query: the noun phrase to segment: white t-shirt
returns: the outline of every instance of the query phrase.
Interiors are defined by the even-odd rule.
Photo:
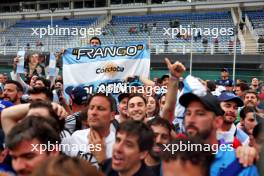
[[[72,136],[62,141],[62,147],[64,148],[60,149],[67,155],[72,156],[77,156],[86,160],[93,164],[97,165],[97,161],[96,159],[91,152],[91,150],[100,150],[101,148],[101,146],[96,144],[95,146],[91,144],[89,144],[88,135],[90,133],[90,129],[86,129],[82,130],[79,130],[73,133]],[[112,149],[113,145],[115,142],[115,135],[113,131],[110,131],[109,135],[105,138],[106,152],[106,156],[107,158],[111,158],[112,156]]]
[[[217,139],[219,140],[223,139],[224,141],[228,143],[232,143],[234,139],[235,136],[239,141],[240,141],[242,145],[244,145],[248,146],[250,141],[249,137],[244,131],[239,128],[237,128],[233,123],[231,127],[228,131],[224,131],[218,130],[217,133]]]

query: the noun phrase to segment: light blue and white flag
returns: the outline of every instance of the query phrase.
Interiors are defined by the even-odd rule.
[[[89,93],[94,92],[103,92],[102,86],[106,88],[106,92],[111,93],[120,93],[116,87],[121,85],[128,76],[132,76],[137,75],[142,76],[148,78],[150,71],[150,53],[149,49],[146,44],[135,44],[123,46],[115,46],[115,45],[95,47],[75,48],[71,48],[67,49],[63,55],[63,69],[64,89],[72,89],[73,87],[80,86],[86,87]]]
[[[18,51],[17,55],[19,58],[19,62],[18,60],[17,66],[16,73],[23,73],[24,75],[24,65],[25,55],[25,51],[24,50],[22,51]]]

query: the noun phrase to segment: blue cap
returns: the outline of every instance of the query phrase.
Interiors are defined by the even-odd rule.
[[[241,98],[235,95],[234,93],[230,92],[223,92],[219,95],[218,99],[220,102],[233,101],[237,104],[238,107],[240,107],[244,106],[244,104]]]
[[[136,81],[131,82],[130,81],[129,86],[133,86],[138,87],[139,86],[143,86],[143,85],[140,81],[136,80]]]
[[[8,102],[10,101],[0,100],[0,112],[4,109],[9,107],[14,105],[12,104],[14,103]]]
[[[195,101],[199,101],[203,104],[206,109],[213,112],[218,116],[222,116],[224,115],[224,111],[221,108],[218,99],[214,96],[212,94],[208,93],[204,96],[199,96],[193,93],[186,93],[182,95],[179,100],[180,104],[184,107],[187,108],[191,102]]]
[[[79,105],[82,105],[87,103],[90,96],[85,88],[80,86],[78,86],[74,88],[72,87],[70,87],[65,90],[68,95],[70,95],[71,98],[73,102]]]
[[[221,72],[226,71],[224,72],[229,72],[228,68],[223,68],[222,67]]]

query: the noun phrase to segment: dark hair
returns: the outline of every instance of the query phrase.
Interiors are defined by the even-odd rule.
[[[162,75],[161,80],[162,83],[164,80],[164,79],[169,78],[171,77],[168,75]]]
[[[50,81],[42,77],[38,77],[35,82],[38,81],[42,81],[44,85],[46,88],[50,88],[50,83],[51,85]]]
[[[115,111],[116,103],[114,99],[111,95],[107,95],[103,93],[97,93],[93,95],[88,99],[88,104],[87,102],[88,106],[89,106],[91,102],[94,97],[104,97],[110,104],[110,108],[113,113]]]
[[[207,88],[208,88],[210,92],[215,91],[216,87],[216,85],[214,81],[209,81],[211,80],[207,81],[206,82]]]
[[[159,101],[157,97],[152,95],[153,96],[147,96],[146,100],[147,98],[147,103],[148,101],[148,100],[150,97],[154,98],[155,102],[155,105],[156,107],[154,111],[153,116],[155,116],[155,117],[159,115],[160,109],[159,105]]]
[[[250,90],[246,90],[244,96],[246,96],[246,94],[255,94],[256,98],[259,99],[258,95],[256,91],[252,89],[248,89]]]
[[[127,104],[128,103],[129,103],[130,100],[135,97],[139,97],[144,101],[145,105],[147,104],[147,100],[144,98],[142,94],[138,93],[134,93],[130,94],[130,96],[128,98]]]
[[[247,113],[251,112],[256,113],[257,111],[254,107],[246,106],[245,107],[241,109],[240,114],[241,119],[243,119],[243,121],[246,117]]]
[[[247,83],[241,82],[240,83],[236,85],[236,87],[240,87],[241,91],[243,92],[250,89],[250,88]]]
[[[174,152],[163,149],[162,148],[161,159],[167,161],[180,160],[183,164],[187,162],[188,161],[192,163],[193,165],[200,166],[200,167],[202,170],[202,175],[207,176],[211,175],[210,174],[210,166],[211,164],[214,160],[214,156],[210,151],[200,150],[191,150],[191,151],[187,149],[188,150],[173,150]],[[197,145],[203,145],[203,143],[201,141],[192,139],[184,138],[179,138],[181,139],[176,139],[171,142],[170,145],[171,146],[178,145],[176,146],[186,145],[184,146]]]
[[[29,105],[29,109],[40,108],[44,108],[48,110],[51,118],[55,119],[57,122],[57,123],[59,126],[60,131],[62,131],[64,128],[65,123],[65,119],[64,118],[60,119],[60,118],[57,114],[53,109],[51,102],[43,101],[34,101]]]
[[[53,95],[49,88],[45,87],[34,87],[30,89],[29,88],[28,93],[29,95],[33,94],[33,95],[37,94],[41,94],[41,93],[45,94],[47,98],[51,101],[53,100]]]
[[[59,144],[61,140],[58,131],[59,128],[55,120],[56,119],[48,118],[44,118],[37,116],[29,116],[23,120],[19,123],[16,124],[7,135],[6,142],[7,147],[12,150],[16,148],[23,140],[28,140],[37,139],[42,144],[47,144],[45,145],[52,144]]]
[[[23,92],[23,88],[21,84],[17,81],[11,80],[7,80],[5,84],[15,84],[16,86],[16,90],[19,92]]]
[[[160,95],[159,98],[159,102],[160,102],[162,97],[165,96],[166,98],[166,93],[164,93]]]
[[[92,40],[98,40],[100,45],[101,45],[101,40],[97,37],[95,36],[91,38],[89,42],[91,43]]]
[[[149,127],[154,126],[161,126],[167,129],[169,132],[170,133],[173,128],[173,127],[170,122],[166,119],[160,117],[156,117],[152,119],[147,122],[147,124]]]
[[[140,151],[147,151],[152,149],[154,142],[154,136],[153,132],[150,127],[149,127],[144,123],[140,121],[131,120],[127,120],[129,121],[122,122],[116,132],[116,134],[119,133],[125,132],[129,136],[135,136],[138,138],[137,140]]]
[[[261,120],[261,122],[257,122],[259,123],[254,127],[253,132],[253,136],[258,144],[264,143],[263,142],[263,137],[262,137],[264,133],[264,120]]]
[[[88,162],[83,159],[76,157],[72,157],[64,155],[60,155],[62,156],[51,157],[45,162],[38,166],[38,168],[33,171],[32,176],[55,176],[53,175],[60,176],[70,175],[75,176],[85,176],[89,175],[96,176],[104,176],[101,172],[96,169],[96,167],[92,165]]]
[[[157,78],[156,82],[157,84],[161,84],[162,82],[161,78]]]
[[[62,84],[63,84],[63,81],[61,80],[55,80],[55,84],[58,82]]]

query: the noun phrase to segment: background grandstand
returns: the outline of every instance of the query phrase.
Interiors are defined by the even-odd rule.
[[[151,48],[151,77],[159,76],[165,73],[164,57],[168,57],[183,62],[194,75],[205,79],[209,79],[213,80],[219,78],[219,71],[221,67],[235,68],[236,72],[236,78],[250,80],[253,75],[264,80],[264,45],[262,37],[264,37],[264,4],[263,0],[255,0],[241,1],[235,0],[229,1],[225,0],[191,1],[174,1],[124,0],[105,1],[97,0],[93,1],[85,0],[79,1],[75,0],[67,1],[62,0],[58,1],[39,1],[35,2],[27,1],[1,1],[0,28],[0,59],[1,69],[11,70],[12,61],[18,50],[25,49],[27,50],[54,51],[59,48],[64,48],[81,46],[86,45],[87,41],[94,35],[75,35],[69,34],[45,36],[36,35],[32,35],[32,28],[62,27],[73,28],[101,28],[101,35],[99,35],[103,45],[114,44],[122,45],[131,42],[139,42],[144,41],[148,43]],[[164,28],[169,29],[176,21],[176,27],[180,25],[185,28],[191,27],[202,28],[216,28],[219,30],[222,28],[233,28],[234,35],[218,35],[217,40],[211,35],[207,36],[208,44],[203,44],[206,35],[199,36],[197,33],[193,35],[175,36],[164,35]]]

